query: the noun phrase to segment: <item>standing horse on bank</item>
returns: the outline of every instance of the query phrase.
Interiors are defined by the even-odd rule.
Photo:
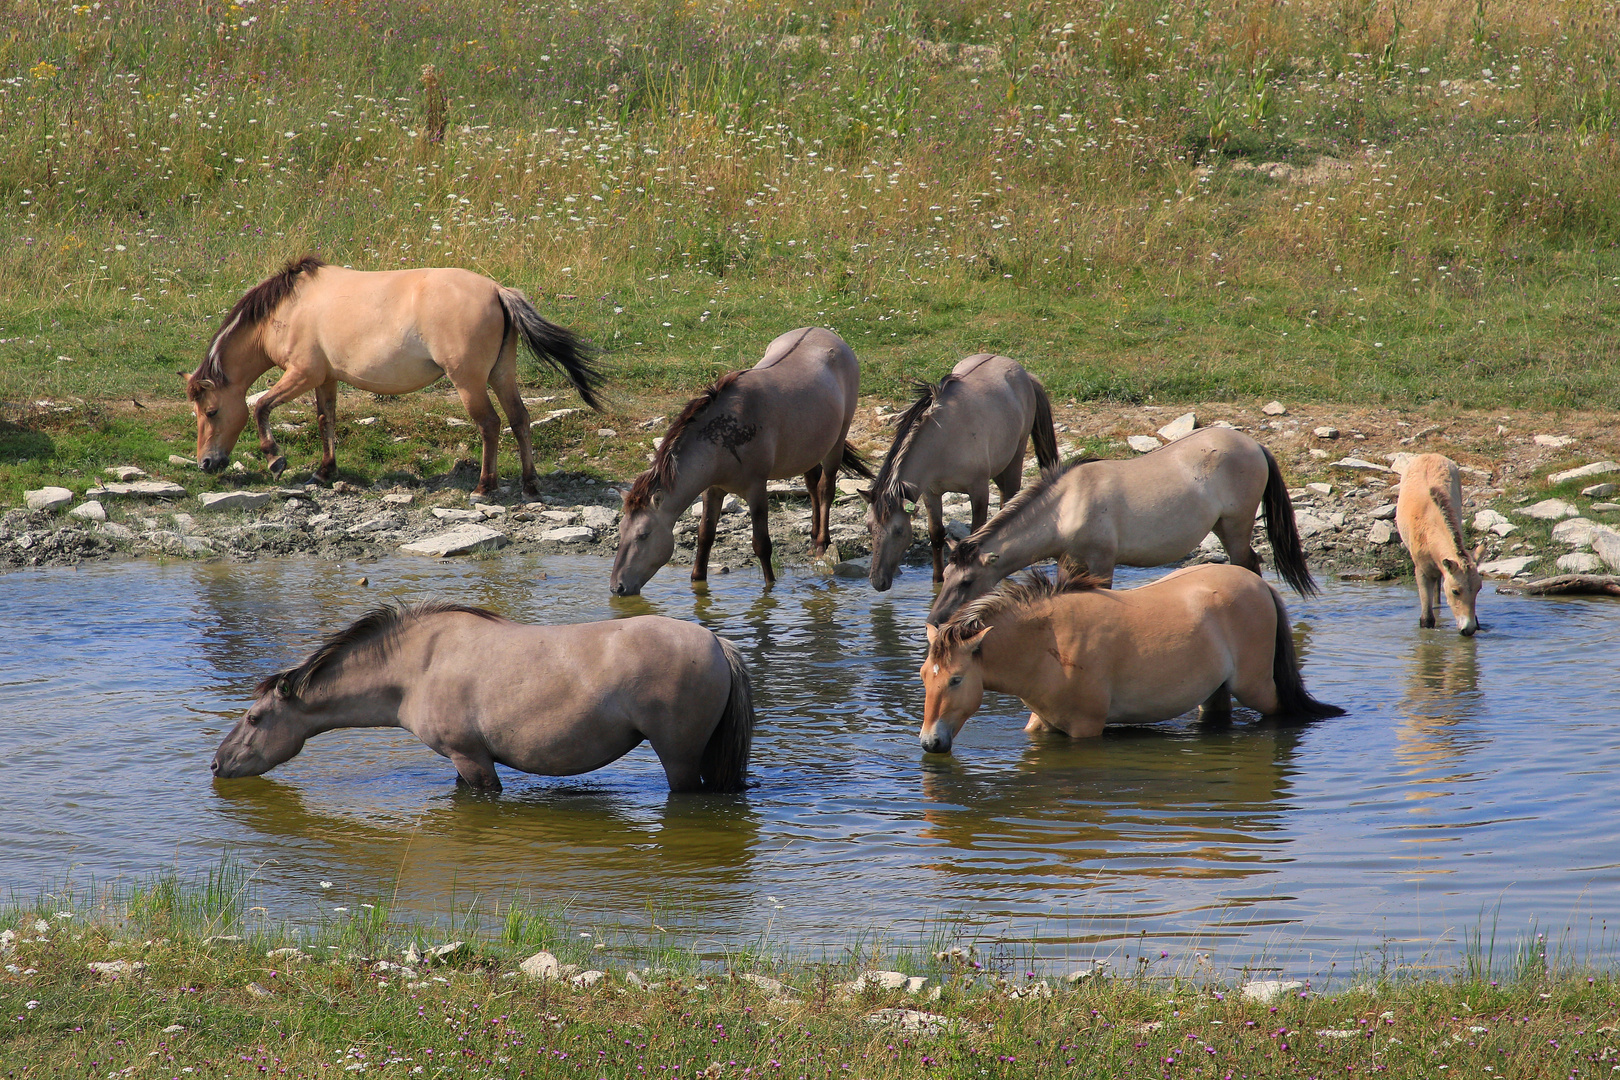
[[[1316,592],[1299,540],[1291,499],[1275,456],[1253,439],[1231,428],[1204,428],[1140,457],[1122,460],[1081,460],[1048,472],[1009,501],[989,523],[956,546],[941,589],[928,615],[929,624],[940,625],[963,604],[987,593],[1009,574],[1045,559],[1064,557],[1109,587],[1116,565],[1151,567],[1177,561],[1191,552],[1213,530],[1233,564],[1260,573],[1260,560],[1250,544],[1257,513],[1263,508],[1267,535],[1279,575],[1302,596]]]
[[[982,528],[988,515],[989,485],[993,479],[1006,503],[1021,487],[1026,449],[1032,441],[1039,466],[1044,470],[1059,463],[1050,402],[1042,384],[1016,362],[1004,356],[980,353],[965,358],[939,384],[920,383],[916,400],[897,420],[894,440],[879,469],[873,486],[861,492],[870,504],[868,519],[872,549],[868,580],[877,591],[889,590],[898,565],[913,541],[912,515],[919,501],[927,508],[935,582],[943,581],[945,533],[941,495],[957,491],[970,496],[973,531]]]
[[[314,393],[324,455],[315,476],[328,481],[335,473],[336,392],[339,382],[376,394],[400,396],[448,376],[484,440],[479,482],[473,493],[485,496],[497,487],[496,459],[501,424],[486,390],[493,388],[517,440],[525,494],[539,497],[527,412],[518,387],[517,347],[520,339],[535,356],[565,374],[588,406],[599,409],[597,390],[601,378],[584,347],[571,332],[544,319],[521,292],[464,269],[426,268],[377,272],[354,271],[308,256],[291,262],[244,295],[225,316],[196,372],[181,373],[198,421],[197,458],[201,467],[211,474],[224,466],[250,416],[247,391],[263,372],[279,367],[284,373],[250,410],[271,472],[278,477],[288,464],[268,426],[271,410],[308,392]]]
[[[211,765],[214,775],[223,779],[261,774],[298,754],[309,737],[338,728],[398,727],[409,731],[455,766],[459,781],[481,791],[501,790],[495,764],[541,775],[568,776],[603,768],[645,741],[652,743],[672,791],[742,791],[745,781],[754,721],[749,675],[735,646],[699,625],[656,615],[575,625],[524,626],[478,608],[430,603],[375,609],[328,639],[300,665],[265,678],[256,689],[257,700],[221,743]]]
[[[859,364],[850,347],[833,331],[821,328],[801,328],[775,338],[755,368],[728,373],[686,405],[667,430],[650,468],[636,479],[626,494],[610,588],[615,595],[636,595],[655,572],[669,561],[674,551],[674,522],[701,494],[703,502],[691,580],[704,581],[724,496],[730,492],[746,500],[751,512],[754,550],[767,583],[774,583],[768,522],[767,481],[803,475],[811,502],[811,555],[820,556],[830,543],[830,516],[840,467],[870,479],[871,470],[846,439],[858,400]]]
[[[1232,698],[1264,715],[1306,720],[1342,715],[1343,709],[1315,700],[1304,687],[1283,599],[1267,581],[1237,565],[1205,565],[1184,568],[1148,585],[1116,592],[1086,574],[1062,574],[1055,580],[1037,571],[961,608],[940,627],[928,626],[930,649],[920,672],[927,696],[919,738],[926,752],[947,753],[967,719],[979,708],[985,689],[1017,695],[1032,711],[1025,730],[1059,732],[1078,738],[1099,736],[1107,724],[1143,724],[1171,719],[1197,707],[1200,722],[1230,724]]]

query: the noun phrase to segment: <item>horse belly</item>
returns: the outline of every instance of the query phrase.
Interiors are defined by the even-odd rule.
[[[493,758],[508,767],[538,775],[561,776],[577,775],[602,768],[633,750],[644,740],[633,726],[603,711],[565,709],[560,711],[539,704],[512,724],[484,725],[484,740]]]
[[[400,341],[375,340],[358,343],[356,348],[331,362],[336,377],[341,381],[358,389],[378,394],[395,395],[413,392],[429,385],[445,375],[421,341],[408,338]]]

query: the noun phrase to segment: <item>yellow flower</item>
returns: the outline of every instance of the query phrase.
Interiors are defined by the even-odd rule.
[[[53,64],[42,60],[30,69],[30,73],[37,79],[42,80],[48,79],[55,75],[59,69]]]

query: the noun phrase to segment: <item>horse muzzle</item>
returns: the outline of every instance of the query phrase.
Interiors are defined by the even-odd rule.
[[[205,473],[212,474],[221,470],[226,464],[227,455],[208,455],[200,459],[199,466]]]
[[[952,736],[948,728],[936,722],[932,731],[926,734],[919,732],[919,740],[923,750],[927,753],[949,754],[952,749]]]

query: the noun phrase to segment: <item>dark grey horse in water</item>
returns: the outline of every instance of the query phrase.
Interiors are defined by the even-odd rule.
[[[377,608],[329,638],[299,666],[270,676],[257,685],[257,700],[218,747],[211,769],[221,779],[261,774],[298,754],[311,736],[337,728],[402,727],[454,764],[461,782],[482,790],[501,790],[494,764],[543,775],[576,775],[604,767],[647,740],[657,753],[672,791],[741,791],[745,784],[754,720],[749,675],[735,646],[695,623],[655,616],[573,625],[530,626],[511,623],[486,610],[445,604]]]
[[[943,581],[945,533],[941,495],[950,491],[970,495],[974,531],[984,526],[988,510],[989,485],[993,479],[1005,503],[1020,489],[1026,449],[1032,441],[1040,468],[1055,466],[1058,458],[1051,407],[1043,385],[1016,362],[1004,356],[979,352],[961,361],[939,384],[921,383],[915,402],[898,418],[894,440],[872,487],[861,493],[871,503],[867,521],[873,547],[868,579],[877,591],[889,590],[896,568],[913,541],[912,516],[919,501],[927,510],[935,582]]]

